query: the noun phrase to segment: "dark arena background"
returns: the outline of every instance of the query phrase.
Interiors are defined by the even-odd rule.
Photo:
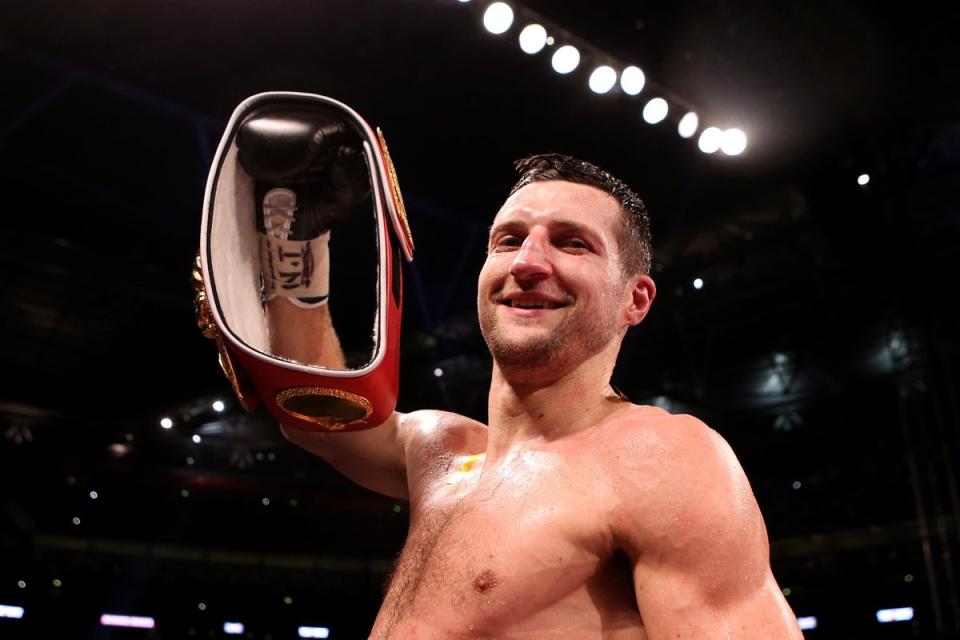
[[[217,365],[215,348],[195,327],[190,277],[208,168],[230,112],[246,96],[269,90],[306,91],[341,99],[383,130],[390,141],[417,246],[416,261],[406,266],[399,409],[443,408],[484,420],[491,362],[476,320],[476,284],[489,224],[514,180],[512,161],[532,153],[560,151],[595,161],[636,188],[652,212],[658,297],[647,320],[627,336],[613,382],[633,400],[700,417],[727,438],[741,460],[766,519],[775,574],[809,639],[960,638],[958,282],[960,259],[960,17],[956,4],[839,2],[562,2],[510,0],[512,22],[486,0],[204,1],[37,0],[0,7],[0,205],[2,213],[0,453],[0,638],[366,638],[406,532],[408,505],[360,489],[285,439],[265,412],[243,412]],[[522,51],[518,35],[536,22],[552,39],[536,54]],[[579,49],[579,65],[564,75],[551,68],[553,55],[567,44]],[[629,64],[646,73],[642,91],[618,82]],[[686,112],[698,113],[697,125],[682,138],[677,127]]]

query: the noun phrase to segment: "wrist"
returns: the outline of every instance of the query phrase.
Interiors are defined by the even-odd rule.
[[[299,307],[310,308],[325,304],[329,296],[329,246],[330,232],[326,231],[319,236],[310,240],[288,240],[260,234],[261,280],[262,301],[267,302],[277,297],[282,297]]]

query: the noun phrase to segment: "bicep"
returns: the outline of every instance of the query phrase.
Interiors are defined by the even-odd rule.
[[[623,505],[626,511],[618,522],[624,546],[632,560],[637,602],[650,639],[700,637],[793,639],[802,637],[796,622],[773,577],[769,562],[769,547],[764,523],[750,486],[736,457],[720,436],[700,423],[680,425],[676,439],[666,442],[656,472],[661,478],[652,491],[639,484],[637,494]]]
[[[644,622],[647,637],[652,640],[683,638],[701,638],[795,640],[802,638],[795,616],[784,598],[772,574],[768,572],[759,580],[733,573],[732,578],[740,580],[736,585],[723,585],[683,572],[662,571],[653,573],[645,569],[635,568],[634,576],[638,607]]]

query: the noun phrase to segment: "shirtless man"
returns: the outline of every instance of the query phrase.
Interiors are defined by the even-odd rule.
[[[726,441],[696,418],[628,402],[608,384],[625,331],[643,321],[654,299],[647,215],[641,200],[620,181],[592,165],[564,156],[545,154],[518,163],[521,179],[494,219],[478,288],[479,323],[494,360],[489,396],[489,426],[441,410],[396,414],[378,428],[354,433],[316,433],[284,428],[285,437],[322,458],[361,486],[410,502],[409,534],[370,637],[379,640],[460,638],[659,639],[693,638],[794,639],[803,637],[771,571],[765,526],[746,477]],[[285,314],[311,313],[275,300]]]

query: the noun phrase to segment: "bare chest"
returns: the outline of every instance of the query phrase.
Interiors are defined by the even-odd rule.
[[[412,637],[524,637],[528,631],[541,638],[553,637],[543,631],[553,624],[568,637],[572,629],[603,625],[601,608],[628,614],[636,610],[628,575],[611,562],[612,550],[605,517],[606,499],[603,484],[590,469],[572,465],[561,457],[538,454],[522,456],[496,468],[481,469],[482,462],[465,472],[462,456],[414,498],[410,532],[374,630],[373,638]]]

